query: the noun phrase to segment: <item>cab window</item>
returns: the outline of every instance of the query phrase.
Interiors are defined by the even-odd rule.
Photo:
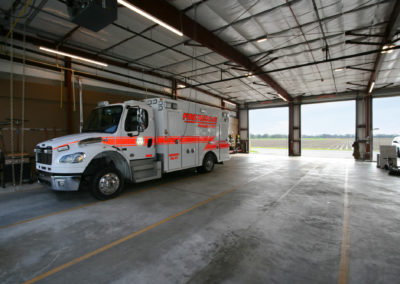
[[[83,128],[82,132],[96,132],[113,133],[117,130],[121,115],[122,111],[122,106],[112,106],[108,107],[105,107],[94,109],[90,114]]]
[[[148,126],[148,113],[146,110],[142,109],[135,107],[137,108],[129,108],[126,118],[125,123],[125,131],[129,132],[132,131],[144,131]]]

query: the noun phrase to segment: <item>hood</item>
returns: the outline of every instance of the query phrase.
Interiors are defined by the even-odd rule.
[[[49,146],[53,148],[53,149],[62,146],[71,144],[76,143],[85,139],[99,137],[108,137],[111,135],[108,133],[104,133],[95,132],[91,133],[81,133],[68,135],[51,139],[37,144],[37,146],[43,147],[47,147]]]

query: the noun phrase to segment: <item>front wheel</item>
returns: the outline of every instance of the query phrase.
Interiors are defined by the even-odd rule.
[[[105,200],[113,198],[119,195],[124,185],[124,180],[122,176],[118,170],[112,167],[108,167],[101,170],[94,175],[94,179],[92,181],[91,192],[94,197],[100,200]]]

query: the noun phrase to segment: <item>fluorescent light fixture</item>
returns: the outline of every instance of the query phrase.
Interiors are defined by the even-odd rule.
[[[263,38],[261,38],[257,40],[257,43],[261,43],[262,42],[267,41],[267,38],[265,37]]]
[[[93,60],[85,58],[67,53],[52,49],[47,48],[42,46],[40,46],[39,49],[50,53],[58,54],[64,56],[70,57],[75,59],[87,62],[99,65],[106,67],[108,66],[107,64]]]
[[[278,93],[277,95],[283,100],[287,102],[288,100],[280,94]]]
[[[177,87],[180,88],[184,88],[187,86],[183,84],[178,84]]]
[[[254,76],[252,72],[247,73],[245,75],[249,78],[254,78]]]
[[[156,18],[144,11],[131,4],[124,0],[118,0],[118,3],[135,12],[156,23],[171,31],[180,36],[183,36],[183,33],[180,31],[167,24]]]
[[[370,88],[369,87],[369,92],[367,93],[371,93],[374,87],[375,83],[376,82],[372,82]]]
[[[393,48],[396,46],[392,44],[389,45],[384,45],[382,48],[381,54],[382,53],[392,53],[393,51],[393,49],[388,50],[386,49]]]
[[[236,104],[228,101],[227,100],[223,100],[223,101],[225,104],[229,104],[233,106],[236,106]]]
[[[345,68],[338,68],[333,71],[338,72],[345,70]]]

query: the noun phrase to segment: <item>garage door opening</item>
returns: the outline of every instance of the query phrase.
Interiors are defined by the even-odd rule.
[[[279,108],[274,108],[255,110],[250,110],[249,113],[250,146],[250,152],[260,154],[282,155],[287,156],[288,154],[288,107],[281,107]]]
[[[380,153],[380,145],[392,145],[393,138],[400,136],[400,125],[398,119],[398,114],[400,110],[400,97],[392,97],[388,98],[378,98],[374,99],[373,104],[373,142],[374,160],[376,160],[376,154]],[[399,146],[400,149],[400,143]]]
[[[355,139],[355,101],[347,101],[345,102],[322,103],[302,106],[302,155],[305,156],[343,158],[352,158],[352,145]]]

